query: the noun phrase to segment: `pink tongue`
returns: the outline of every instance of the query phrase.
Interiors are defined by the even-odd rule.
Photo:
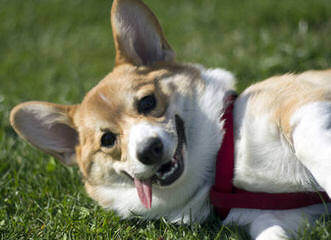
[[[136,178],[134,178],[135,187],[136,187],[139,198],[143,205],[147,208],[151,208],[152,198],[152,185],[151,180],[140,180]]]

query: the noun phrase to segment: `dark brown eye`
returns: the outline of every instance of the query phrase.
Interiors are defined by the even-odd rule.
[[[115,143],[116,139],[116,135],[114,133],[110,132],[107,132],[103,134],[101,138],[101,146],[106,147],[112,147]]]
[[[153,95],[149,95],[144,97],[138,102],[138,112],[141,114],[147,114],[153,110],[156,106],[157,102],[155,96]]]

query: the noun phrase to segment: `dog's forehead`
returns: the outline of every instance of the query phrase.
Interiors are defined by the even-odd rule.
[[[153,69],[132,67],[127,67],[117,68],[103,79],[97,86],[88,93],[86,98],[84,99],[83,104],[89,105],[95,107],[101,106],[105,104],[113,110],[118,107],[123,108],[124,106],[135,98],[144,97],[140,95],[146,92],[155,90],[157,81],[166,75],[171,74],[170,71],[162,69]]]
[[[87,94],[82,103],[80,108],[81,112],[80,116],[86,121],[92,122],[95,121],[99,121],[114,122],[115,118],[117,122],[123,121],[125,116],[132,115],[135,111],[134,107],[136,101],[148,94],[154,93],[158,87],[159,89],[158,83],[160,79],[173,74],[172,70],[161,68],[151,68],[127,66],[121,66],[114,69],[114,71],[109,74],[96,86]]]

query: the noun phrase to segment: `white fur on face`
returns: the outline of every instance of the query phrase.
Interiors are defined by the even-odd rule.
[[[176,149],[177,143],[177,136],[174,121],[170,121],[168,124],[158,125],[146,121],[135,125],[130,129],[129,139],[128,146],[129,159],[131,171],[135,177],[143,179],[148,178],[155,174],[156,169],[171,159]],[[155,165],[146,165],[139,161],[137,157],[137,153],[139,145],[143,143],[144,140],[150,138],[159,138],[162,142],[165,154],[162,160]]]

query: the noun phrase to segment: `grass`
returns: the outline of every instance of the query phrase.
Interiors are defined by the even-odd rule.
[[[244,228],[223,226],[217,217],[211,217],[207,223],[200,225],[184,226],[172,225],[161,219],[157,221],[145,222],[139,219],[122,220],[112,212],[106,212],[89,199],[83,189],[78,169],[63,166],[52,158],[37,151],[18,138],[9,125],[8,116],[11,108],[22,101],[41,100],[65,104],[78,103],[87,91],[112,69],[114,52],[109,25],[109,9],[112,1],[54,0],[43,1],[29,0],[0,0],[0,235],[1,239],[202,239],[249,239]],[[301,71],[314,68],[319,70],[331,66],[331,5],[329,0],[267,0],[263,1],[257,0],[244,1],[234,0],[146,0],[145,2],[157,13],[164,28],[169,42],[177,52],[179,61],[199,62],[209,67],[223,67],[234,72],[238,79],[238,87],[240,91],[252,83],[275,74]],[[303,226],[299,239],[330,239],[331,229],[331,220],[321,218],[315,227]]]

